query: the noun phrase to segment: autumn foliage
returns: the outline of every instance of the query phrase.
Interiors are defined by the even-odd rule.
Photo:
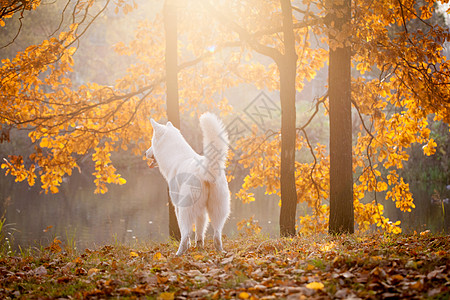
[[[11,128],[26,130],[34,148],[29,158],[13,153],[0,166],[19,181],[27,180],[33,186],[39,178],[43,191],[57,193],[63,177],[80,170],[79,159],[91,155],[95,168],[94,174],[97,194],[107,192],[107,183],[124,184],[127,180],[118,174],[111,159],[112,151],[127,150],[140,156],[149,145],[151,128],[149,116],[159,120],[165,116],[164,33],[161,13],[152,20],[141,21],[137,27],[134,41],[112,45],[117,53],[134,59],[124,74],[112,87],[90,82],[75,85],[71,77],[78,38],[85,33],[84,12],[90,9],[94,1],[78,1],[74,11],[74,22],[67,29],[37,45],[31,45],[11,59],[2,59],[0,73],[2,141],[8,140]],[[375,1],[357,0],[353,2],[352,27],[341,35],[350,35],[353,58],[352,100],[360,131],[355,132],[353,152],[355,219],[359,230],[366,231],[373,225],[387,232],[401,233],[400,223],[390,220],[383,215],[384,207],[380,198],[381,192],[402,211],[412,211],[414,204],[410,188],[398,171],[409,158],[407,151],[414,143],[423,144],[424,155],[433,155],[438,144],[430,135],[429,125],[433,120],[450,123],[449,104],[450,63],[442,53],[444,43],[450,39],[449,31],[433,20],[436,1]],[[233,109],[223,94],[226,89],[246,83],[271,91],[280,89],[275,62],[262,61],[252,48],[253,42],[273,47],[283,53],[284,49],[280,39],[281,16],[279,1],[248,1],[215,2],[217,11],[224,12],[250,36],[238,35],[204,5],[187,0],[179,10],[179,93],[181,114],[193,116],[207,110],[216,110],[224,117]],[[310,160],[295,163],[295,181],[298,201],[310,206],[310,213],[299,217],[297,229],[301,232],[325,232],[328,226],[329,160],[326,145],[311,142],[308,135],[309,122],[328,108],[326,96],[315,100],[316,110],[298,116],[296,151],[307,149]],[[305,1],[293,10],[296,53],[298,57],[296,69],[296,89],[299,93],[327,63],[329,47],[338,47],[342,41],[337,34],[336,40],[328,40],[328,8],[319,1]],[[237,140],[232,159],[246,169],[246,176],[237,197],[245,202],[256,201],[251,189],[263,187],[267,193],[280,196],[280,138],[277,130],[266,132],[254,128],[252,133]],[[116,1],[116,11],[126,16],[138,7],[130,1]],[[14,12],[2,15],[0,25],[5,26],[5,19],[13,16]],[[33,9],[40,3],[36,1],[31,4]]]
[[[230,240],[225,240],[224,247],[229,252],[218,255],[210,242],[203,251],[192,251],[181,257],[174,257],[174,243],[125,246],[121,245],[104,245],[95,249],[88,249],[78,252],[64,245],[57,239],[39,253],[28,256],[0,257],[0,279],[2,283],[0,294],[1,298],[55,298],[70,297],[75,299],[122,298],[148,297],[158,299],[261,299],[266,297],[281,299],[342,299],[351,298],[368,299],[391,298],[403,299],[410,298],[445,298],[449,291],[449,237],[433,236],[425,232],[409,236],[374,235],[333,237],[329,236],[301,237],[278,239],[264,239],[246,236]]]

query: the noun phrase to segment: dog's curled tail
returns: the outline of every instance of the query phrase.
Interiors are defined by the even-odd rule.
[[[200,125],[203,135],[203,150],[205,161],[204,168],[206,172],[206,177],[208,181],[213,181],[221,174],[222,170],[225,170],[225,166],[228,150],[228,134],[223,123],[215,114],[207,112],[201,115],[199,119]]]

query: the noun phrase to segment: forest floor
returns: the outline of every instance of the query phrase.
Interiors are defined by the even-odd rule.
[[[211,241],[207,240],[205,250],[199,251],[192,247],[188,253],[181,257],[175,257],[177,242],[171,242],[130,246],[118,245],[107,245],[92,249],[86,249],[80,252],[66,247],[56,238],[51,245],[38,251],[27,250],[13,256],[0,255],[0,298],[45,299],[102,299],[106,298],[145,299],[313,299],[400,299],[450,299],[450,236],[436,235],[424,232],[416,235],[358,235],[334,237],[322,236],[273,239],[258,237],[225,238],[224,245],[225,252],[220,254],[213,250]]]

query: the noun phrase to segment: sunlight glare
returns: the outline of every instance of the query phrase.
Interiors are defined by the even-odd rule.
[[[213,53],[216,49],[216,45],[212,45],[208,47],[207,46],[207,50],[211,53]]]

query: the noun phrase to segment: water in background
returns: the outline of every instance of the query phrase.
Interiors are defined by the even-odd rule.
[[[11,176],[0,176],[0,197],[6,207],[6,230],[11,234],[15,246],[46,246],[56,237],[66,243],[70,243],[81,249],[114,242],[127,243],[153,241],[166,241],[168,237],[168,206],[167,185],[157,169],[140,168],[120,173],[127,179],[127,183],[122,186],[110,185],[108,193],[101,195],[94,194],[95,187],[91,175],[86,175],[75,172],[71,177],[65,178],[58,194],[45,194],[38,186],[30,187],[24,182],[16,184]],[[279,211],[278,202],[275,197],[266,196],[262,190],[258,202],[243,204],[238,200],[232,198],[230,217],[225,226],[224,233],[230,237],[238,234],[236,223],[243,219],[247,219],[252,216],[258,221],[264,233],[271,236],[277,236],[279,231]]]

